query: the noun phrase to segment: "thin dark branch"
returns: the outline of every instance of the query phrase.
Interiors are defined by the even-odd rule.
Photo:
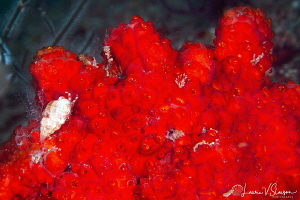
[[[56,34],[55,28],[52,22],[48,16],[45,10],[41,7],[38,8],[38,9],[40,13],[40,15],[47,26],[51,32],[51,33],[54,37]]]
[[[88,4],[89,1],[85,0],[80,0],[79,2],[72,11],[69,18],[63,25],[61,29],[58,33],[53,42],[52,45],[53,46],[57,45],[62,38],[65,37],[70,30],[70,27],[75,24],[76,24],[76,21],[79,21],[78,17],[83,11],[83,9],[82,9],[85,5],[83,4]]]
[[[15,26],[17,22],[18,24],[18,19],[20,16],[21,11],[29,4],[31,0],[29,0],[26,2],[20,0],[16,7],[15,8],[8,21],[5,26],[1,35],[2,39],[6,39],[9,33],[10,32],[11,32],[13,26]]]

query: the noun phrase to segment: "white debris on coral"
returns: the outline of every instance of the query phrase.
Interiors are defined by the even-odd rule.
[[[253,55],[253,59],[250,61],[253,66],[257,64],[264,56],[264,53],[261,54],[256,57],[256,54]]]
[[[106,74],[106,76],[115,76],[111,74],[111,70],[113,63],[114,60],[111,54],[111,50],[109,45],[108,47],[107,45],[103,47],[104,55],[105,55],[107,60],[107,64],[105,65],[104,65],[103,69],[105,70]]]
[[[179,130],[177,130],[171,129],[171,130],[167,132],[166,138],[174,142],[176,142],[174,141],[185,135],[183,131]]]
[[[109,64],[111,64],[112,61],[113,63],[113,59],[111,55],[110,46],[104,46],[103,49],[105,55]]]
[[[211,130],[216,131],[214,132],[218,133],[218,130],[211,128],[207,129],[206,127],[203,127],[201,133],[204,134]]]
[[[238,145],[239,148],[243,148],[248,146],[249,144],[246,142],[240,142]]]
[[[40,162],[41,161],[44,154],[42,151],[36,151],[38,150],[34,151],[31,155],[31,162],[36,164]]]
[[[43,116],[41,120],[40,135],[40,141],[42,141],[56,131],[60,129],[60,127],[64,124],[71,114],[73,106],[78,97],[76,97],[72,102],[70,93],[68,93],[68,99],[62,96],[57,99],[52,101],[48,103],[44,111],[43,112]]]
[[[81,61],[86,65],[90,65],[96,68],[98,68],[98,67],[95,57],[90,57],[83,54],[80,54],[79,56],[79,60]]]
[[[198,148],[199,146],[203,145],[207,145],[211,147],[217,144],[218,144],[219,140],[220,139],[216,139],[214,142],[210,142],[210,143],[204,140],[202,140],[202,141],[197,143],[193,148],[194,153]]]
[[[203,134],[207,133],[207,128],[205,127],[203,127],[201,133]]]
[[[187,82],[188,80],[188,76],[185,74],[182,74],[178,75],[178,76],[175,80],[176,85],[177,84],[179,88],[183,88]]]
[[[55,147],[53,147],[49,149],[42,148],[41,150],[37,150],[33,151],[34,152],[30,154],[31,157],[30,162],[31,160],[30,165],[31,167],[34,164],[43,163],[45,158],[50,152],[57,151],[61,150],[61,149],[54,146]]]

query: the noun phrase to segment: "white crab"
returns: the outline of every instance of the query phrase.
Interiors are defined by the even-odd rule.
[[[42,141],[56,131],[60,129],[60,127],[64,124],[71,114],[73,105],[78,98],[77,96],[72,102],[71,98],[71,94],[69,93],[68,93],[68,98],[67,100],[64,96],[60,96],[57,100],[54,100],[48,103],[45,109],[42,114],[41,124],[40,129],[40,141]]]

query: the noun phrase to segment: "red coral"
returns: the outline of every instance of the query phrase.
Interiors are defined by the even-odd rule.
[[[96,64],[93,58],[72,53],[62,47],[47,47],[39,50],[30,67],[36,91],[36,103],[44,110],[48,104],[55,112],[54,117],[63,117],[64,121],[49,117],[58,128],[42,136],[46,139],[40,139],[41,119],[29,121],[28,126],[20,126],[16,128],[10,140],[0,148],[0,199],[186,199],[237,199],[242,196],[248,199],[284,198],[288,196],[299,199],[300,171],[299,125],[300,113],[300,86],[292,82],[285,85],[279,84],[271,84],[265,73],[271,67],[273,60],[271,23],[262,10],[245,7],[236,7],[226,12],[219,22],[219,26],[216,31],[215,49],[199,43],[187,43],[178,51],[173,50],[168,39],[162,38],[155,30],[151,22],[146,22],[138,16],[134,16],[129,24],[121,24],[116,28],[110,30],[110,35],[103,43],[104,47],[102,53],[104,60],[101,64]],[[67,101],[69,108],[63,110],[59,101],[55,103],[56,107],[50,105],[56,99]]]

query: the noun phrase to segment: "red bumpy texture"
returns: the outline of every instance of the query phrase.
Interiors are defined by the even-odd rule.
[[[138,16],[134,16],[129,24],[121,24],[116,28],[110,30],[110,35],[103,43],[103,62],[98,65],[92,57],[74,54],[62,47],[47,47],[39,50],[30,67],[36,91],[36,101],[42,112],[48,103],[62,96],[73,100],[78,97],[71,109],[70,115],[60,128],[41,141],[40,134],[41,119],[29,121],[28,126],[18,126],[9,141],[2,145],[0,152],[0,199],[103,199],[107,200],[118,199],[171,200],[226,199],[277,199],[289,197],[300,198],[300,151],[299,147],[300,125],[300,86],[290,81],[285,85],[275,83],[271,84],[266,74],[273,64],[271,23],[262,10],[245,7],[236,7],[226,12],[219,22],[219,26],[216,31],[215,48],[209,48],[202,44],[188,42],[178,51],[172,49],[169,40],[161,37],[155,30],[151,22],[146,22]]]

